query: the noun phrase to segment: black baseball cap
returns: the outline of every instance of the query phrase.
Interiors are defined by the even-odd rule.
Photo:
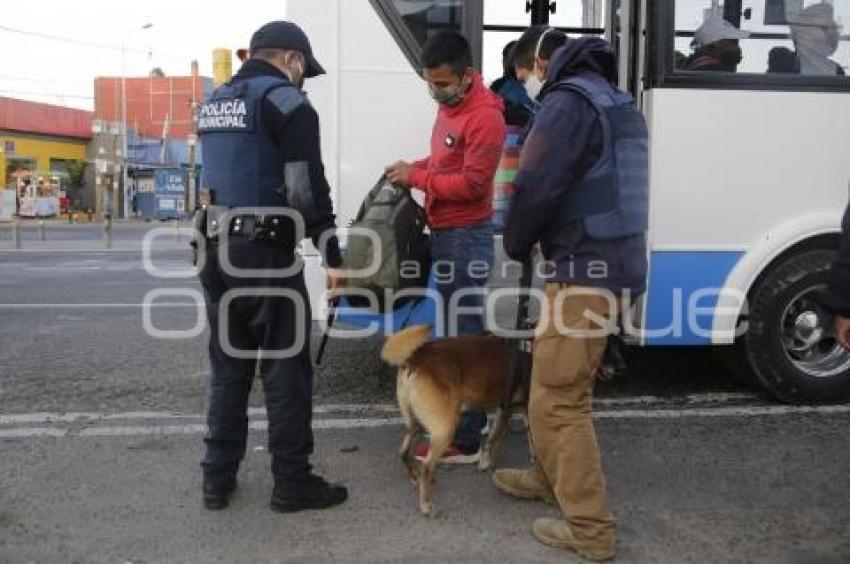
[[[260,48],[272,48],[296,50],[304,54],[307,64],[305,75],[308,79],[325,73],[325,71],[315,58],[308,38],[301,28],[292,22],[282,21],[273,21],[264,25],[253,34],[250,43],[251,53]]]

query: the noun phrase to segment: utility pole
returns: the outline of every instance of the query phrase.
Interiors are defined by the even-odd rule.
[[[127,117],[126,69],[125,62],[125,46],[122,41],[121,51],[122,65],[122,78],[121,82],[122,98],[122,123],[121,127],[122,133],[122,150],[121,154],[122,164],[122,171],[121,192],[127,192],[129,173],[128,168],[129,163],[128,154]],[[115,189],[113,193],[115,200],[113,206],[115,210],[115,217],[118,218],[118,210],[119,202],[123,202],[123,212],[122,216],[126,217],[128,208],[125,194],[119,194],[119,190]]]
[[[196,149],[198,138],[197,134],[198,112],[198,105],[196,97],[195,90],[199,74],[197,61],[192,61],[191,71],[191,78],[192,82],[191,87],[192,92],[191,111],[191,122],[190,129],[187,140],[189,152],[189,160],[188,183],[185,196],[185,209],[187,217],[191,215],[196,206],[195,198],[196,176]]]
[[[121,49],[121,65],[122,75],[121,79],[122,101],[122,139],[123,143],[122,154],[122,174],[121,191],[114,191],[115,202],[113,206],[117,218],[119,207],[119,202],[123,202],[122,210],[125,220],[129,215],[129,204],[127,191],[129,187],[129,169],[127,126],[126,57],[126,36],[131,32],[150,29],[154,25],[151,23],[147,23],[139,27],[135,27],[129,30],[122,36]]]

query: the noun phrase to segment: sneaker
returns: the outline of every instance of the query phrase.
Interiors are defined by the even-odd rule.
[[[343,486],[335,484],[330,484],[322,478],[311,474],[306,480],[275,485],[272,496],[270,506],[273,511],[284,513],[295,512],[305,510],[317,510],[329,508],[343,503],[347,498],[347,489]]]
[[[574,551],[584,559],[596,562],[611,560],[614,556],[615,550],[613,546],[594,546],[590,542],[579,540],[571,528],[564,519],[540,518],[534,521],[533,528],[533,535],[540,542],[550,547]]]
[[[452,442],[444,452],[438,463],[445,464],[476,464],[480,458],[480,447],[468,448],[464,448]],[[430,447],[430,442],[424,441],[417,445],[414,451],[414,455],[417,461],[424,462],[429,453]]]
[[[205,477],[202,485],[203,503],[205,508],[211,510],[222,510],[228,507],[231,495],[237,489],[237,481],[235,475],[225,475],[223,476]]]
[[[554,505],[556,501],[552,490],[546,480],[535,467],[523,470],[513,469],[502,469],[494,472],[492,478],[494,486],[501,491],[508,494],[521,499],[538,500]]]

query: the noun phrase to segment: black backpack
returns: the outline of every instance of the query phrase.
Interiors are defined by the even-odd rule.
[[[391,307],[396,307],[409,300],[393,300],[391,304],[385,303],[385,290],[391,290],[393,294],[405,289],[425,287],[430,268],[430,252],[425,211],[412,197],[409,190],[391,183],[384,175],[366,196],[351,227],[370,229],[381,242],[380,254],[375,247],[372,238],[352,232],[347,238],[344,266],[347,270],[364,270],[378,263],[377,272],[369,276],[348,279],[348,287],[371,291],[377,298],[380,311],[384,312]],[[347,299],[351,305],[357,307],[369,307],[369,300],[364,297],[351,296]]]

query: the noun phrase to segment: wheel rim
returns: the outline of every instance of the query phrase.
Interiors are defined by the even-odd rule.
[[[820,305],[817,295],[822,291],[823,285],[806,289],[792,299],[781,317],[780,333],[785,354],[788,360],[801,372],[818,378],[834,376],[850,369],[850,353],[840,345],[835,336],[831,321],[833,317]]]

